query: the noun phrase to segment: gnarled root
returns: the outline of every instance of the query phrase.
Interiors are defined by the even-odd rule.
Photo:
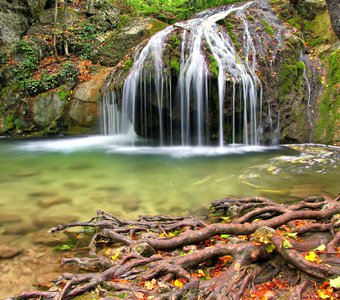
[[[228,198],[213,202],[211,210],[215,220],[221,216],[230,218],[230,223],[206,223],[193,217],[184,217],[174,218],[163,216],[149,217],[145,215],[134,221],[121,220],[99,210],[96,217],[87,222],[76,222],[54,227],[52,232],[79,226],[93,227],[97,229],[89,245],[91,258],[64,258],[63,263],[72,263],[93,273],[77,274],[63,274],[49,291],[21,293],[16,299],[40,298],[45,299],[68,299],[80,294],[97,289],[99,295],[111,299],[124,296],[128,299],[198,299],[241,299],[254,298],[258,294],[276,297],[274,293],[279,293],[288,299],[301,298],[308,292],[327,278],[340,276],[339,245],[340,238],[337,226],[336,215],[340,213],[339,199],[332,199],[328,197],[310,197],[299,203],[291,205],[281,205],[264,198]]]

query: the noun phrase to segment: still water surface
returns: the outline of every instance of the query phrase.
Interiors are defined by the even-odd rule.
[[[0,259],[0,298],[16,294],[24,290],[35,288],[34,284],[55,278],[64,271],[59,267],[60,255],[74,255],[69,253],[56,253],[49,247],[41,245],[39,241],[51,226],[51,222],[59,223],[63,216],[69,215],[83,221],[95,216],[96,210],[100,209],[124,218],[135,218],[141,214],[151,214],[204,215],[211,201],[232,195],[237,196],[265,196],[281,203],[293,202],[310,195],[325,195],[336,196],[339,191],[339,176],[340,148],[317,145],[306,145],[284,146],[272,148],[264,147],[233,147],[203,148],[183,147],[163,148],[140,146],[136,148],[128,136],[114,137],[92,136],[92,137],[33,140],[14,140],[0,139],[0,246],[7,245],[23,249],[21,254],[11,259]],[[16,216],[21,220],[13,222]]]
[[[131,146],[125,137],[99,137],[92,137],[28,141],[18,141],[0,140],[0,185],[1,193],[0,204],[1,210],[7,213],[17,213],[18,210],[25,211],[28,219],[41,215],[76,214],[83,220],[92,217],[98,208],[129,218],[133,218],[140,214],[190,214],[203,207],[207,207],[211,201],[231,195],[240,196],[267,196],[279,202],[286,202],[310,195],[334,195],[338,193],[339,158],[340,148],[309,145],[270,148],[262,147],[186,148],[182,147],[164,148]],[[64,199],[64,203],[49,205],[57,202],[57,198]]]

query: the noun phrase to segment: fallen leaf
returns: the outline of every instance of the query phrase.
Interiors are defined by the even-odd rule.
[[[224,255],[226,256],[219,257],[219,261],[220,260],[225,264],[228,262],[233,260],[233,257],[229,255]]]
[[[230,234],[221,234],[221,236],[220,234],[221,238],[228,239],[230,236]]]
[[[318,295],[319,295],[321,299],[328,299],[332,297],[327,293],[322,290],[318,290]]]
[[[313,251],[311,251],[306,255],[304,257],[307,261],[314,262],[316,258],[316,253]]]
[[[144,284],[145,289],[151,291],[149,290],[153,290],[157,285],[157,283],[156,279],[153,278],[151,281],[145,281]]]
[[[293,247],[289,241],[290,240],[284,240],[283,243],[283,247],[287,249],[292,248],[293,248]]]
[[[314,251],[318,251],[322,252],[326,249],[326,245],[322,244],[321,245],[314,249]]]
[[[298,234],[299,233],[286,232],[285,235],[292,238],[296,238]]]
[[[331,279],[329,280],[330,286],[334,287],[335,288],[340,288],[340,276],[335,277],[337,278]]]
[[[173,284],[175,284],[173,285],[180,288],[183,287],[184,283],[178,279],[176,279]]]

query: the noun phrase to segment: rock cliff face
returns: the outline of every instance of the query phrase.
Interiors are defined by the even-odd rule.
[[[87,5],[89,1],[74,1],[67,2],[67,7],[59,6],[57,24],[54,26],[54,1],[29,1],[21,0],[15,5],[8,1],[0,4],[0,50],[1,54],[0,69],[0,135],[21,136],[62,135],[73,134],[71,135],[98,133],[99,112],[98,108],[99,92],[111,67],[118,63],[131,48],[167,25],[149,17],[135,17],[124,14],[109,1],[103,0],[98,1],[92,6]],[[56,26],[58,31],[57,38],[57,46],[60,62],[56,62],[52,55],[53,29]],[[63,39],[67,39],[69,56],[65,56]],[[61,33],[66,27],[67,35]]]
[[[105,0],[91,1],[66,1],[67,7],[59,5],[57,23],[54,25],[54,1],[7,0],[0,2],[0,135],[19,136],[67,134],[85,134],[98,132],[99,115],[98,104],[101,89],[107,76],[115,78],[110,87],[115,89],[121,84],[133,62],[131,49],[168,25],[152,18],[134,15],[125,8],[112,6],[112,1]],[[324,143],[336,143],[340,140],[337,121],[339,117],[339,84],[338,73],[339,47],[336,36],[332,31],[324,0],[307,0],[293,1],[271,0],[270,3],[276,15],[284,21],[274,21],[280,26],[272,25],[274,19],[264,20],[260,10],[249,11],[248,23],[257,44],[258,76],[263,84],[264,114],[264,129],[280,124],[280,142],[303,142],[314,141]],[[236,17],[220,25],[240,46],[239,52],[242,56],[242,40],[243,32],[239,30],[239,21]],[[170,45],[167,61],[172,78],[176,78],[179,66],[179,54],[175,47]],[[61,62],[53,60],[53,32],[56,32],[56,48]],[[213,61],[209,61],[210,75],[212,81],[215,77],[216,67]],[[256,1],[264,12],[271,9],[266,1]],[[331,1],[326,1],[333,5],[330,11],[335,12],[338,7]],[[283,47],[276,47],[280,36]],[[271,140],[270,136],[264,136],[264,140]],[[226,111],[226,118],[230,112]]]

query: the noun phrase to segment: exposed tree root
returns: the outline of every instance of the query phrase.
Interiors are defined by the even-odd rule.
[[[63,230],[74,227],[92,227],[96,229],[89,246],[90,250],[90,257],[80,258],[65,258],[62,264],[73,264],[92,273],[72,274],[66,273],[57,280],[49,291],[26,292],[18,295],[16,299],[69,299],[86,292],[96,290],[98,295],[107,299],[125,298],[130,299],[248,299],[275,298],[280,295],[287,299],[303,299],[305,293],[321,293],[315,287],[331,278],[340,277],[340,266],[339,249],[340,235],[338,231],[340,207],[339,198],[333,199],[326,197],[310,197],[299,203],[291,205],[279,205],[265,198],[256,197],[239,199],[229,198],[213,202],[210,212],[214,223],[208,224],[193,217],[181,217],[177,218],[162,216],[151,217],[143,216],[134,221],[122,220],[99,210],[96,217],[87,222],[76,222],[54,227],[51,232]],[[339,296],[335,288],[328,287],[329,299]]]

